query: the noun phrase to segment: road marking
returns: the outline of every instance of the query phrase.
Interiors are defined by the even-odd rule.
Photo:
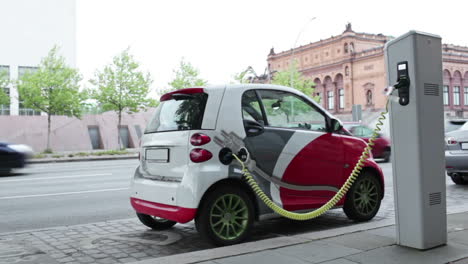
[[[104,173],[102,174],[98,174],[80,175],[65,176],[55,177],[42,177],[36,178],[20,179],[4,180],[0,180],[0,183],[11,182],[31,181],[38,180],[49,180],[56,179],[75,178],[84,178],[88,177],[105,176],[110,176],[113,174],[111,173]]]
[[[94,193],[101,192],[105,192],[118,191],[127,190],[130,188],[117,188],[113,189],[106,189],[96,190],[82,191],[72,192],[56,193],[44,194],[30,195],[14,196],[0,197],[0,201],[1,200],[13,199],[24,198],[45,197],[50,196],[72,195],[75,194]]]

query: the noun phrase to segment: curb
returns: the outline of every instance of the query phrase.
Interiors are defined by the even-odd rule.
[[[111,160],[119,160],[132,159],[136,159],[138,158],[138,154],[132,154],[130,155],[117,155],[99,156],[68,158],[53,158],[35,159],[31,159],[27,161],[27,164],[38,164],[53,163],[74,162],[90,161]]]

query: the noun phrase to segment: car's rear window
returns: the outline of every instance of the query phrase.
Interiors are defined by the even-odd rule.
[[[169,131],[194,130],[201,129],[205,107],[208,95],[204,93],[197,93],[195,94],[186,95],[179,98],[176,96],[169,100],[161,102],[161,103],[157,108],[153,118],[148,125],[145,131],[145,134],[158,132]]]

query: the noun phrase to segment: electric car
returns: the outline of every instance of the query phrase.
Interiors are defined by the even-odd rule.
[[[152,229],[160,230],[169,228],[178,223],[184,223],[195,220],[195,225],[201,236],[217,245],[228,245],[238,243],[249,237],[254,221],[277,216],[260,200],[245,181],[239,162],[233,158],[233,153],[244,160],[261,188],[274,203],[289,211],[301,212],[310,211],[323,205],[334,196],[349,176],[366,145],[363,140],[349,135],[340,122],[314,101],[296,89],[281,86],[261,84],[242,84],[177,90],[163,95],[152,119],[147,126],[142,141],[139,165],[132,180],[130,202],[141,222]],[[371,157],[364,164],[361,173],[344,198],[339,201],[336,207],[342,207],[348,217],[356,221],[366,221],[372,219],[379,209],[384,193],[384,179],[381,169]]]

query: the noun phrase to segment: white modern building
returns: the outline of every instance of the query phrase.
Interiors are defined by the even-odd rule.
[[[2,41],[0,41],[0,70],[7,70],[10,80],[15,80],[25,72],[29,70],[34,70],[40,62],[55,45],[60,47],[60,55],[64,56],[68,65],[72,67],[76,67],[76,0],[0,0],[0,17],[2,20]],[[10,96],[10,105],[0,105],[0,115],[40,115],[40,113],[31,109],[23,108],[17,90],[12,84],[7,87],[2,87]]]

